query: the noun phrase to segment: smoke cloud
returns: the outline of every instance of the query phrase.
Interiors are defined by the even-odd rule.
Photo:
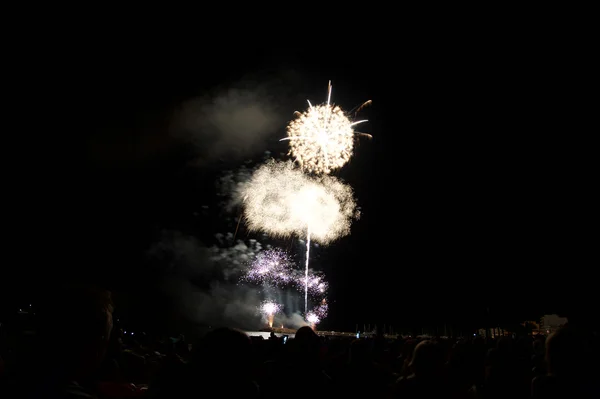
[[[247,265],[264,247],[256,240],[243,241],[239,240],[228,246],[220,246],[233,242],[233,235],[229,233],[225,235],[217,235],[219,246],[207,247],[196,238],[176,231],[165,231],[162,235],[162,239],[153,246],[149,252],[150,258],[164,266],[166,277],[163,287],[167,294],[178,304],[177,308],[189,322],[200,325],[225,326],[243,329],[255,329],[266,326],[258,310],[265,296],[259,288],[239,283],[239,278]],[[307,324],[299,313],[288,315],[277,315],[276,321],[294,329]]]
[[[226,213],[232,213],[237,207],[241,206],[242,202],[243,193],[246,185],[250,180],[257,167],[250,167],[243,165],[237,169],[224,171],[217,181],[216,184],[216,188],[217,194],[220,200],[220,206]]]
[[[217,160],[235,160],[254,155],[267,147],[266,142],[269,137],[277,137],[277,131],[283,132],[287,121],[291,116],[291,111],[282,105],[282,90],[273,82],[261,84],[255,82],[243,81],[229,87],[218,90],[213,94],[195,98],[184,103],[175,111],[170,128],[171,134],[177,138],[193,143],[197,151],[197,161],[200,165]]]

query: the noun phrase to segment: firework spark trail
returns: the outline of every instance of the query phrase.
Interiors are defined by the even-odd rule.
[[[290,144],[290,155],[294,156],[302,169],[319,174],[328,174],[333,170],[341,167],[348,162],[351,156],[354,143],[354,126],[368,120],[363,120],[352,122],[340,107],[331,105],[331,99],[332,87],[329,80],[327,102],[323,104],[314,106],[307,100],[309,107],[306,112],[295,112],[296,119],[290,122],[287,129],[288,136],[279,141],[289,140]],[[360,111],[370,100],[360,106]]]
[[[372,100],[367,100],[356,109],[355,114],[355,115],[357,114],[365,107],[372,104]]]
[[[308,313],[308,296],[309,278],[308,274],[309,270],[310,248],[310,225],[307,229],[307,235],[306,252],[305,273],[305,313]]]
[[[234,242],[235,241],[235,237],[236,238],[239,227],[243,214],[240,214],[233,237]]]

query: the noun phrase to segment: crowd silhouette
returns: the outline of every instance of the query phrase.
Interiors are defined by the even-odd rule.
[[[468,338],[407,338],[389,339],[381,335],[367,338],[321,337],[309,327],[299,328],[294,338],[284,339],[271,334],[269,339],[248,336],[243,332],[228,328],[216,328],[196,340],[188,340],[183,334],[176,338],[127,333],[114,325],[112,301],[109,292],[80,289],[62,293],[39,310],[35,336],[12,338],[3,333],[0,349],[0,398],[137,398],[170,399],[212,397],[235,398],[303,397],[332,398],[368,397],[373,398],[494,398],[600,398],[597,334],[568,324],[548,337],[541,336],[503,337],[498,339]],[[70,313],[60,312],[61,301],[69,301]]]

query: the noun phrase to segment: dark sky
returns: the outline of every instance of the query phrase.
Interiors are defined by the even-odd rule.
[[[589,109],[581,90],[586,78],[553,49],[523,43],[510,47],[491,41],[407,43],[379,50],[376,37],[369,43],[356,43],[343,48],[311,52],[298,49],[247,46],[205,49],[196,55],[174,48],[169,51],[151,49],[92,52],[39,77],[40,102],[23,103],[20,112],[42,126],[40,141],[19,140],[21,161],[13,169],[29,177],[24,182],[15,177],[23,195],[14,229],[16,260],[3,284],[5,294],[26,297],[41,286],[47,288],[68,278],[90,280],[135,298],[139,307],[161,307],[161,298],[152,291],[159,277],[140,261],[145,250],[166,228],[206,237],[216,233],[208,222],[197,223],[191,216],[213,192],[214,177],[220,169],[240,163],[249,156],[210,157],[211,140],[196,148],[170,137],[167,130],[172,109],[185,100],[212,95],[233,84],[272,82],[273,96],[281,95],[281,107],[301,108],[305,97],[317,102],[325,98],[327,79],[334,82],[334,100],[347,109],[371,98],[374,104],[364,112],[370,121],[363,128],[374,140],[361,140],[353,160],[337,174],[353,185],[364,216],[353,225],[351,236],[319,252],[331,284],[330,328],[352,329],[355,323],[424,324],[484,322],[486,307],[495,320],[522,320],[535,314],[577,308],[586,301],[595,259],[592,233],[597,226],[590,140]],[[282,150],[276,135],[265,139],[265,145]],[[263,150],[259,145],[247,154],[258,158]]]

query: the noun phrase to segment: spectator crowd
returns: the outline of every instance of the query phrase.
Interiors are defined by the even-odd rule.
[[[40,314],[35,338],[15,350],[5,343],[0,348],[0,398],[137,398],[170,399],[211,397],[234,398],[291,398],[298,397],[321,398],[470,398],[474,399],[527,398],[600,398],[597,335],[569,324],[549,336],[502,337],[498,339],[468,338],[408,338],[389,339],[379,336],[367,338],[320,337],[309,327],[301,327],[293,338],[285,339],[272,334],[270,338],[251,337],[235,329],[219,328],[189,342],[182,334],[177,338],[152,336],[141,332],[127,332],[114,326],[112,317],[113,307],[109,292],[81,290],[69,294],[71,303],[76,304],[78,318],[70,318],[52,310],[51,306]]]

